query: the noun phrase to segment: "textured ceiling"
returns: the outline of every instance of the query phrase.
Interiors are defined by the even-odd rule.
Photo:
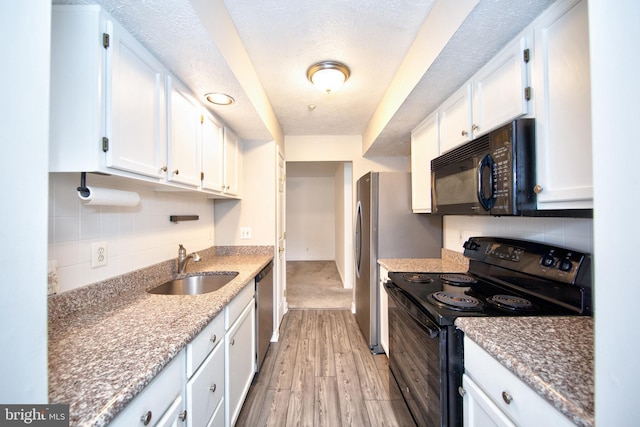
[[[224,0],[270,104],[285,135],[361,135],[366,127],[435,0]],[[242,139],[273,139],[260,115],[203,25],[209,17],[197,16],[189,0],[53,0],[55,4],[100,4],[164,63],[166,67],[198,95],[213,91],[230,93],[238,101],[230,107],[213,107],[209,108],[236,131]],[[409,155],[409,131],[550,4],[554,0],[481,0],[385,127],[365,156]],[[306,70],[313,62],[330,58],[344,62],[351,68],[352,76],[341,90],[328,95],[314,89],[306,79]],[[312,111],[308,107],[309,103],[317,106]]]

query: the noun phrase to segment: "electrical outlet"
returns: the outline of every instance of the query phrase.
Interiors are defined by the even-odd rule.
[[[91,268],[95,268],[107,265],[108,257],[108,244],[105,240],[101,242],[96,242],[92,243],[91,248]]]
[[[240,238],[243,239],[251,239],[251,227],[241,227],[240,230],[240,234],[241,234]]]

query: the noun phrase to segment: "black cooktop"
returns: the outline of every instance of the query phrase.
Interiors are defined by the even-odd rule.
[[[472,237],[465,244],[465,256],[470,259],[469,270],[465,273],[389,273],[389,278],[419,309],[442,325],[452,325],[456,317],[481,316],[542,316],[591,315],[591,282],[590,259],[587,255],[573,250],[525,241],[488,237]]]

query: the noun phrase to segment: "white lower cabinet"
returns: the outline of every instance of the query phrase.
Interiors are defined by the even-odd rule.
[[[206,426],[223,399],[225,389],[224,378],[224,345],[217,345],[193,376],[187,383],[186,389],[188,420],[188,426]]]
[[[185,370],[185,352],[181,351],[150,383],[147,387],[132,400],[116,417],[109,425],[114,427],[151,426],[160,425],[164,426],[181,425],[184,408],[183,402]]]
[[[380,312],[379,315],[380,329],[379,331],[380,335],[379,340],[382,347],[387,356],[389,356],[389,338],[388,315],[388,296],[384,288],[384,284],[388,279],[388,270],[379,265],[379,290],[378,288],[379,296],[379,308]]]
[[[465,372],[463,378],[463,409],[464,427],[516,426],[529,427],[548,426],[561,427],[574,425],[570,420],[473,341],[465,336],[464,341],[464,358]]]
[[[226,396],[225,400],[226,426],[234,426],[238,417],[255,372],[256,351],[255,346],[255,301],[252,297],[238,318],[228,330],[225,337],[225,355],[227,362],[225,373],[225,386]]]

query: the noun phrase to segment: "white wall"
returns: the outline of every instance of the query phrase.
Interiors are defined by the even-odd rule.
[[[3,65],[0,69],[0,80],[3,84],[0,106],[0,146],[3,152],[0,158],[0,177],[3,184],[0,215],[0,285],[4,290],[0,299],[0,368],[0,402],[4,404],[21,403],[44,404],[48,402],[47,361],[47,294],[46,273],[48,136],[49,118],[49,76],[51,0],[9,0],[0,2],[0,55]]]
[[[80,182],[80,173],[51,173],[49,188],[49,260],[56,260],[58,265],[58,281],[62,292],[86,285],[177,257],[179,243],[183,243],[188,252],[197,251],[214,245],[213,201],[202,195],[184,192],[156,192],[149,185],[119,178],[87,174],[87,185],[124,189],[138,192],[141,198],[139,206],[133,207],[86,206],[79,200],[76,189]],[[108,265],[91,269],[91,243],[105,241],[108,245]],[[198,215],[200,220],[175,223],[169,221],[169,215]]]
[[[335,177],[331,177],[288,177],[286,184],[287,202],[286,200],[287,261],[316,260],[335,260],[336,224],[335,207]]]
[[[638,359],[640,352],[640,329],[638,325],[637,303],[640,299],[637,262],[637,244],[640,233],[640,222],[638,218],[638,200],[640,184],[640,147],[635,131],[638,120],[640,92],[637,71],[640,67],[640,57],[629,52],[637,52],[637,42],[640,38],[638,19],[640,15],[640,3],[635,0],[589,0],[589,7],[593,149],[594,193],[594,238],[597,255],[595,259],[595,425],[600,426],[625,426],[638,425],[637,391],[640,374]]]
[[[242,187],[241,200],[216,200],[214,204],[215,224],[215,245],[220,246],[275,245],[276,236],[276,146],[274,141],[242,141],[242,169],[241,173]],[[252,239],[240,239],[240,227],[251,227]]]
[[[593,219],[565,218],[528,218],[510,217],[444,216],[444,223],[443,244],[444,248],[459,252],[463,252],[462,244],[471,236],[496,236],[536,241],[571,248],[589,253],[593,253]]]
[[[336,172],[335,179],[335,208],[336,226],[335,249],[335,259],[338,272],[345,288],[353,288],[353,260],[352,256],[353,250],[353,213],[351,201],[352,197],[352,162],[345,162],[340,164]]]

